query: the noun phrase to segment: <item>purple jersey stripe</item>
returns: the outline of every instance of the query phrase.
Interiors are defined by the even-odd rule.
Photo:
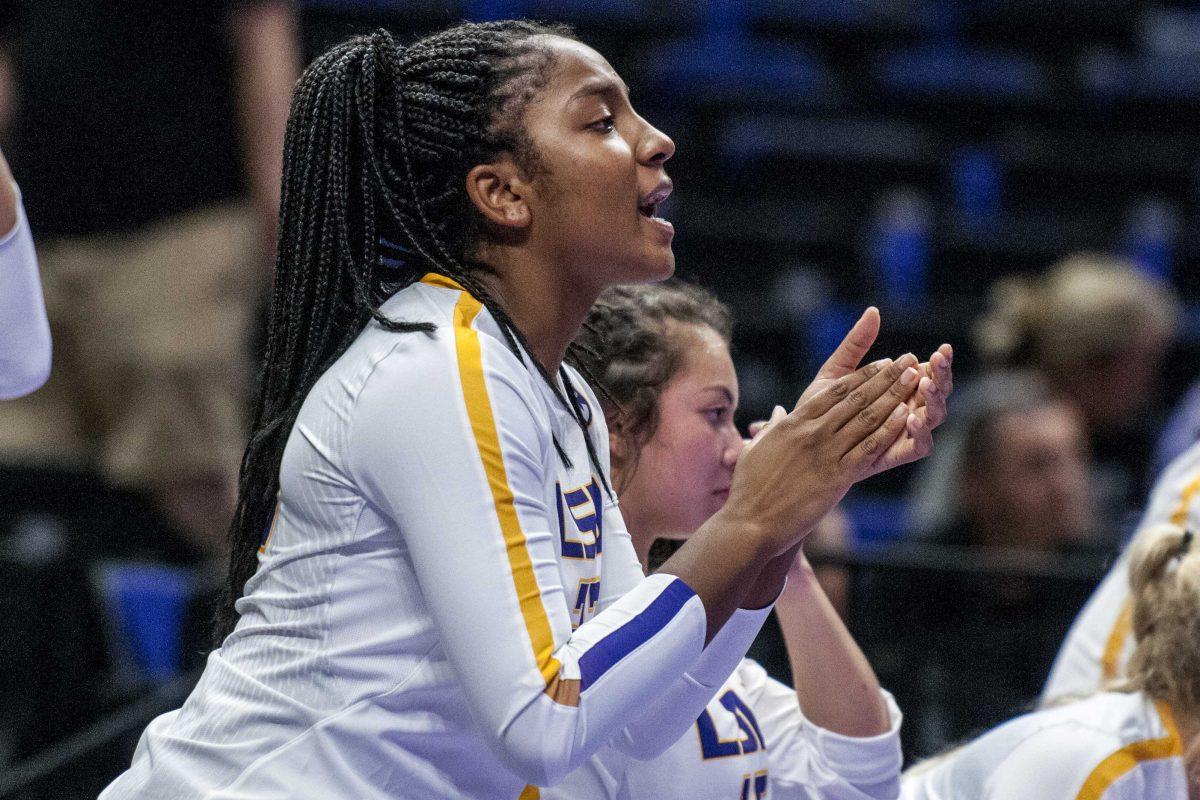
[[[579,659],[581,679],[580,690],[585,691],[611,667],[661,630],[696,593],[684,582],[676,577],[643,611],[632,619],[600,640]]]

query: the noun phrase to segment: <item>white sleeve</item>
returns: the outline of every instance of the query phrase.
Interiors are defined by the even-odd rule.
[[[1118,736],[1073,722],[1048,728],[1025,739],[998,764],[986,781],[980,800],[1028,800],[1033,797],[1045,800],[1075,800],[1094,769],[1108,756],[1123,747]],[[1122,787],[1129,785],[1127,781],[1116,781],[1097,800],[1135,800],[1144,796],[1129,793]]]
[[[615,748],[639,760],[651,760],[665,752],[692,727],[697,718],[733,673],[753,642],[771,610],[770,606],[761,609],[738,609],[730,617],[683,676],[655,696],[654,702],[643,707],[639,714],[613,742]]]
[[[736,611],[683,675],[671,685],[662,688],[653,702],[614,739],[613,746],[619,751],[640,760],[649,760],[661,755],[693,726],[697,718],[738,666],[770,613],[771,605],[761,609]],[[608,497],[603,508],[605,548],[602,564],[601,594],[597,606],[601,612],[641,583],[645,578],[616,499]],[[606,428],[598,426],[600,433],[597,449],[602,467],[610,475]],[[594,409],[600,407],[589,387],[578,379]]]
[[[482,736],[515,774],[532,785],[551,785],[588,758],[696,661],[704,642],[705,616],[701,601],[683,581],[671,576],[648,577],[573,632],[556,552],[557,523],[547,501],[554,455],[545,413],[528,370],[494,338],[479,336],[469,318],[433,333],[436,346],[397,345],[407,358],[388,356],[377,365],[355,406],[350,437],[351,475],[371,503],[396,521],[448,659],[454,667]]]
[[[758,721],[768,749],[771,796],[777,800],[797,799],[844,800],[892,800],[899,797],[902,756],[899,733],[902,716],[890,694],[883,692],[890,719],[890,730],[873,737],[849,737],[816,726],[804,716],[794,689],[770,677],[760,665],[747,659],[738,670],[747,694],[746,698]]]
[[[22,205],[18,198],[16,226],[0,240],[0,399],[8,399],[30,393],[42,385],[49,375],[51,358],[51,340],[38,271],[38,266],[29,224]]]

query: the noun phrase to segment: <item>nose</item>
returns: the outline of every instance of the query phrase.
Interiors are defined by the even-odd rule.
[[[661,166],[675,154],[675,144],[670,137],[646,121],[645,132],[639,141],[638,154],[638,161],[648,166]]]
[[[729,469],[733,469],[741,453],[745,446],[745,442],[738,431],[735,428],[727,437],[726,444],[722,456],[722,464]]]

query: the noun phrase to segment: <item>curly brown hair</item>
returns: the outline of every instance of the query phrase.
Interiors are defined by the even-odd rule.
[[[670,279],[659,284],[611,287],[603,292],[593,306],[570,350],[569,360],[597,383],[608,426],[627,447],[621,470],[624,483],[635,469],[640,448],[655,435],[659,422],[658,403],[663,390],[684,364],[685,349],[676,331],[679,324],[704,325],[717,332],[728,346],[731,342],[732,317],[728,308],[705,288],[677,279]]]

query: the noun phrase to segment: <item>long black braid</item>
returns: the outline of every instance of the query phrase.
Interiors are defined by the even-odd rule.
[[[454,26],[402,48],[384,29],[349,40],[321,55],[305,70],[294,92],[285,140],[280,209],[280,235],[264,359],[250,440],[241,463],[238,504],[229,532],[232,559],[225,594],[217,610],[215,633],[218,644],[233,628],[238,616],[234,606],[257,567],[257,551],[275,509],[283,450],[302,403],[315,382],[371,321],[397,333],[432,332],[434,325],[391,320],[379,310],[383,301],[431,270],[454,279],[492,314],[512,352],[535,368],[583,429],[590,460],[607,491],[608,485],[567,373],[559,369],[569,399],[535,358],[523,334],[479,279],[488,268],[470,259],[484,227],[464,190],[468,169],[508,152],[528,174],[541,168],[521,120],[524,107],[548,81],[553,55],[538,35],[574,36],[570,29],[519,20]],[[555,437],[559,457],[570,463]]]

